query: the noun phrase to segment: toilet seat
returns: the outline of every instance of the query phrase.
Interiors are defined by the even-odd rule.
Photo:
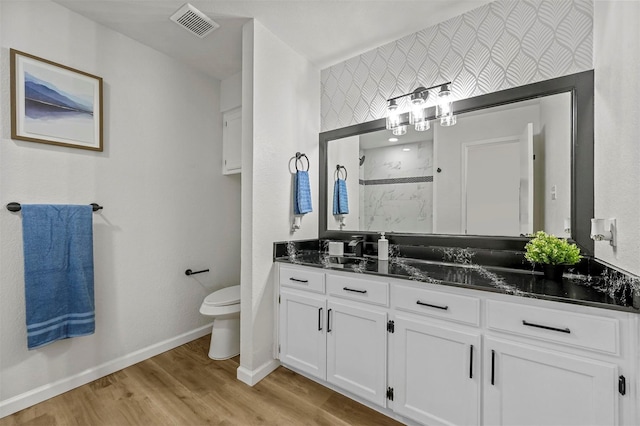
[[[201,314],[221,318],[234,314],[238,314],[240,311],[240,285],[235,285],[218,290],[208,295],[201,304],[200,311]]]
[[[240,285],[236,285],[232,286],[218,290],[208,295],[204,300],[203,304],[207,306],[211,306],[215,307],[220,306],[226,306],[236,304],[240,302]]]

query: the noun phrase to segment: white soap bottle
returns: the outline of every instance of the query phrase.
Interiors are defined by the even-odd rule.
[[[378,241],[378,260],[388,260],[389,250],[388,241],[385,237],[385,232],[381,232],[381,236],[379,240]]]

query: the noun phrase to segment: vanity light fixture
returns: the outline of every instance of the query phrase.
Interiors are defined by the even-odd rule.
[[[427,131],[430,127],[430,122],[427,116],[426,102],[429,96],[429,91],[433,89],[440,88],[437,99],[435,119],[440,119],[441,126],[450,126],[456,124],[456,117],[453,113],[453,103],[450,88],[451,82],[448,82],[427,88],[421,86],[417,88],[412,92],[394,97],[387,100],[387,111],[386,128],[390,130],[396,136],[406,134],[406,123],[413,125],[416,131]],[[408,121],[406,118],[406,113],[400,113],[397,100],[410,96],[411,105],[411,109],[408,114]]]
[[[593,218],[591,221],[591,228],[590,237],[595,241],[609,241],[611,246],[616,247],[617,243],[616,232],[616,218],[605,219],[601,219]]]

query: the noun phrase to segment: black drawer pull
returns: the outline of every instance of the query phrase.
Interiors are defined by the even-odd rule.
[[[523,325],[538,328],[554,331],[565,333],[569,334],[571,332],[569,328],[559,328],[548,326],[532,323],[528,322],[524,319],[522,322]]]
[[[448,306],[443,306],[426,303],[419,300],[417,300],[416,304],[423,306],[439,309],[444,310],[448,310]]]
[[[318,331],[322,331],[322,313],[323,309],[324,308],[320,307],[318,313]]]
[[[474,346],[472,345],[470,345],[470,354],[469,373],[469,378],[472,379],[473,377],[473,362]]]
[[[289,277],[290,281],[292,281],[302,283],[308,283],[308,280],[304,279],[300,279],[291,277],[290,279]]]
[[[367,292],[367,290],[353,289],[346,287],[344,287],[343,290],[347,291],[354,292],[362,294],[366,294]]]
[[[332,331],[331,326],[331,315],[332,309],[328,309],[327,316],[327,332],[331,332]]]
[[[490,380],[491,385],[495,385],[495,350],[491,350],[491,382]]]

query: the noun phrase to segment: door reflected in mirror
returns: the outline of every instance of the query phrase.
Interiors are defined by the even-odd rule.
[[[455,126],[445,128],[433,123],[429,131],[417,132],[409,125],[407,134],[395,137],[386,129],[329,141],[327,145],[327,188],[334,188],[338,164],[348,171],[347,186],[349,213],[345,215],[333,215],[333,190],[327,191],[327,230],[499,236],[517,236],[541,230],[560,236],[569,236],[564,227],[571,212],[572,95],[567,92],[461,114]]]

